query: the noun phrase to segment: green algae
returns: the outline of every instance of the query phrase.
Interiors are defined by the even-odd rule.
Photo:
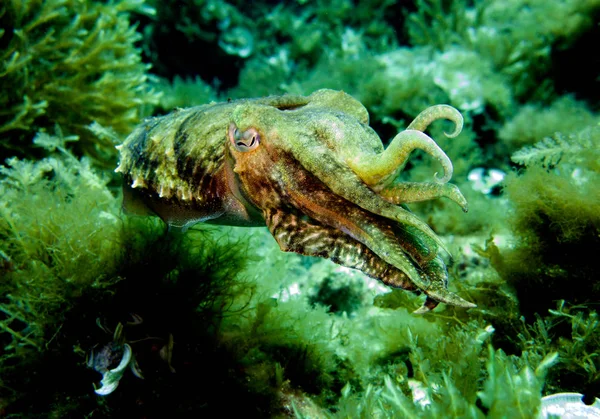
[[[75,144],[79,154],[84,153],[106,164],[114,162],[113,143],[94,136],[87,127],[94,122],[104,126],[109,126],[121,135],[128,133],[157,99],[156,93],[151,91],[147,83],[148,65],[141,62],[140,50],[134,45],[142,38],[130,22],[130,15],[135,12],[148,13],[153,12],[139,0],[112,1],[107,3],[60,0],[41,1],[37,0],[18,1],[6,0],[0,6],[0,105],[3,110],[0,116],[0,157],[40,155],[31,146],[31,138],[40,130],[51,130],[57,123],[67,135],[77,135],[81,140]]]

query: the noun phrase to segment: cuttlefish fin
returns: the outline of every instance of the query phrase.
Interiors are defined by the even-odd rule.
[[[123,202],[122,206],[126,213],[133,215],[147,216],[150,215],[156,215],[154,211],[151,210],[145,202],[142,193],[137,189],[132,188],[129,184],[123,183],[122,191],[123,193]]]
[[[160,217],[167,225],[170,232],[185,233],[189,228],[198,223],[203,222],[209,222],[222,216],[224,212],[218,209],[207,211],[194,208],[191,203],[186,204],[176,200],[164,201],[156,198],[143,189],[132,188],[128,184],[124,183],[123,188],[123,208],[128,214],[144,216],[153,215]]]

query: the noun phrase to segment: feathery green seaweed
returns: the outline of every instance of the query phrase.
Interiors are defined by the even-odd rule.
[[[77,135],[81,140],[73,145],[77,151],[112,164],[114,160],[114,143],[95,137],[87,128],[93,121],[111,127],[122,135],[128,133],[139,121],[157,100],[157,94],[150,89],[147,82],[148,65],[141,62],[141,52],[135,45],[142,37],[130,23],[130,13],[154,13],[142,0],[79,1],[75,0],[6,0],[0,6],[0,140],[0,161],[12,154],[27,156],[36,155],[29,144],[35,133],[59,125],[67,135]]]

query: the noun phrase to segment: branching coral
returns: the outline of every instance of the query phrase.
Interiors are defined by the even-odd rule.
[[[141,62],[140,51],[133,45],[141,38],[129,21],[131,11],[152,12],[141,0],[112,0],[108,2],[85,2],[73,0],[13,0],[3,2],[0,8],[0,136],[0,155],[5,157],[16,152],[31,156],[30,142],[35,132],[59,124],[65,133],[81,137],[76,147],[79,151],[106,160],[114,159],[113,143],[95,138],[86,127],[94,121],[109,127],[124,135],[137,123],[147,107],[157,101],[157,95],[148,88],[146,72],[149,66]]]

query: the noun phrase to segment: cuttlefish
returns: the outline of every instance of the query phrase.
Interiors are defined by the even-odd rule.
[[[454,123],[454,131],[445,135],[453,137],[460,133],[464,120],[457,110],[447,105],[432,106],[419,114],[409,126],[394,137],[386,148],[377,134],[369,125],[369,113],[360,102],[344,92],[322,89],[308,96],[288,95],[229,101],[176,110],[166,115],[147,119],[133,131],[120,147],[120,163],[116,171],[124,174],[124,193],[126,204],[139,210],[140,205],[161,217],[170,227],[184,230],[198,222],[248,226],[267,226],[283,251],[327,258],[341,265],[359,270],[389,286],[426,294],[426,298],[418,313],[428,312],[441,302],[467,308],[476,306],[447,290],[448,273],[442,257],[447,248],[428,225],[407,209],[407,203],[445,197],[455,202],[466,212],[467,203],[457,186],[449,183],[453,170],[451,161],[432,138],[423,132],[434,120],[447,119]],[[441,164],[444,173],[428,182],[403,182],[397,178],[414,149],[424,150]]]

